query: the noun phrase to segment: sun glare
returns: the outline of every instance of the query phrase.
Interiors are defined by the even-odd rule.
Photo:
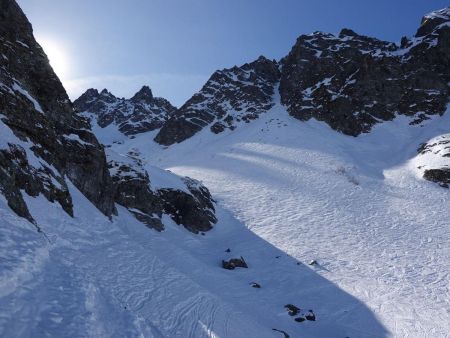
[[[51,65],[56,74],[61,78],[65,78],[68,74],[69,69],[68,60],[66,54],[64,53],[64,49],[62,45],[50,39],[40,39],[39,43],[42,47],[47,55]]]

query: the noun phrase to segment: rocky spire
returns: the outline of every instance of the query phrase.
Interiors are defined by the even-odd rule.
[[[153,95],[151,90],[149,86],[145,85],[131,98],[132,103],[133,102],[139,102],[143,101],[149,103],[153,101]]]

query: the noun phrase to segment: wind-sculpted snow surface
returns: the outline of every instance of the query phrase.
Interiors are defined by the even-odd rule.
[[[0,239],[0,256],[5,258],[0,261],[0,336],[7,337],[63,336],[68,337],[229,337],[280,337],[273,328],[289,332],[291,337],[328,337],[333,336],[384,337],[386,331],[363,304],[305,266],[255,235],[221,208],[218,212],[220,222],[206,237],[193,235],[165,218],[166,231],[158,234],[147,229],[122,207],[118,207],[118,215],[111,222],[94,208],[90,202],[71,185],[70,192],[73,198],[75,218],[67,216],[58,205],[49,203],[41,197],[27,199],[31,214],[42,227],[42,233],[37,233],[31,224],[9,211],[3,199],[0,199]],[[297,323],[286,311],[284,305],[294,303],[307,309],[313,309],[318,319],[314,322]],[[221,261],[234,255],[244,255],[250,267],[244,271],[222,269]],[[250,284],[256,281],[263,286],[259,289],[252,288]],[[357,308],[355,319],[345,312]],[[363,326],[369,334],[358,332]]]
[[[220,206],[227,208],[254,233],[301,262],[317,261],[308,268],[329,280],[367,305],[392,337],[447,337],[450,330],[450,295],[448,287],[450,280],[450,230],[448,226],[448,209],[450,201],[448,190],[422,178],[422,172],[417,169],[419,162],[433,168],[428,156],[439,156],[445,146],[442,142],[432,148],[434,152],[441,151],[436,155],[432,151],[419,156],[416,151],[422,143],[434,144],[449,132],[450,115],[447,111],[442,117],[433,117],[419,125],[409,125],[413,118],[401,116],[392,121],[377,125],[370,134],[363,134],[356,138],[337,133],[325,124],[314,120],[298,124],[279,103],[274,108],[245,128],[214,135],[205,129],[190,140],[165,149],[157,145],[149,148],[148,141],[152,134],[116,147],[123,149],[130,147],[139,148],[150,163],[155,163],[176,173],[200,179],[207,185]],[[327,312],[317,316],[317,326],[324,316],[336,315],[344,326],[357,327],[359,331],[349,337],[373,336],[378,337],[385,335],[364,325],[360,313],[361,307],[342,306],[336,313]],[[303,283],[299,289],[303,295],[320,294],[328,306],[336,302],[321,289]],[[267,281],[253,280],[262,286],[259,292],[265,289]],[[318,302],[310,305],[315,313]],[[293,300],[286,303],[302,307]],[[272,261],[266,261],[266,265],[275,266]],[[231,258],[240,257],[232,252]]]

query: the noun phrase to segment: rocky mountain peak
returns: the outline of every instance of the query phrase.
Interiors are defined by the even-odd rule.
[[[358,36],[358,34],[352,30],[347,28],[343,28],[340,32],[339,34],[339,38],[350,37],[354,37]]]
[[[99,94],[97,90],[93,89],[89,89],[76,100],[74,101],[74,105],[79,112],[98,125],[103,128],[115,123],[119,131],[129,136],[149,131],[160,128],[165,121],[172,115],[176,108],[169,103],[165,98],[154,98],[151,90],[148,86],[144,86],[130,99],[120,99],[110,93],[107,89],[103,89]]]
[[[202,89],[183,105],[163,126],[155,138],[156,142],[165,145],[169,145],[180,142],[192,136],[204,128],[208,126],[213,133],[220,133],[226,130],[233,130],[240,124],[249,122],[268,110],[273,106],[273,97],[280,75],[278,63],[260,56],[256,61],[242,65],[216,71],[205,84]]]
[[[449,74],[449,49],[450,35],[448,31],[448,18],[446,9],[430,15],[421,25],[422,35],[431,30],[428,35],[411,39],[403,38],[401,48],[393,43],[360,35],[349,29],[343,29],[337,37],[331,34],[318,33],[300,36],[290,53],[282,61],[283,66],[280,84],[281,100],[291,115],[301,120],[315,119],[326,122],[334,129],[349,135],[356,136],[364,132],[369,132],[376,123],[393,119],[398,114],[410,116],[412,125],[420,123],[431,115],[444,113],[450,91],[448,86]]]
[[[433,32],[434,30],[443,26],[444,25],[448,27],[450,19],[450,6],[442,9],[434,11],[426,15],[422,19],[421,24],[415,36],[418,37],[422,37]]]
[[[151,90],[149,86],[144,85],[131,99],[131,101],[136,102],[138,102],[143,101],[148,103],[152,102],[153,98],[153,95]]]

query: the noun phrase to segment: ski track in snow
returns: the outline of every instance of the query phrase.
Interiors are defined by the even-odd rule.
[[[402,118],[380,125],[370,134],[354,138],[338,134],[319,122],[302,123],[291,118],[277,105],[269,112],[245,127],[213,136],[207,129],[182,144],[164,148],[149,141],[155,133],[145,133],[129,141],[108,131],[108,140],[117,140],[112,149],[125,154],[134,147],[145,155],[147,163],[204,181],[218,201],[218,224],[204,236],[194,235],[165,218],[166,231],[158,233],[140,224],[122,207],[111,222],[93,207],[74,187],[70,186],[75,208],[75,218],[68,217],[57,204],[50,204],[42,197],[26,199],[32,214],[49,239],[50,243],[28,222],[14,215],[0,195],[0,336],[37,337],[283,337],[276,329],[286,331],[292,337],[449,337],[450,327],[450,251],[448,220],[449,192],[420,178],[412,160],[420,143],[448,131],[449,115],[429,121],[427,128],[412,127]],[[289,303],[315,311],[317,322],[295,323],[283,306]],[[224,270],[220,266],[221,260],[241,255],[249,262],[249,269]],[[314,266],[300,265],[314,259],[319,263]],[[251,281],[261,284],[261,289],[250,288]]]
[[[450,233],[448,213],[450,202],[449,191],[420,178],[412,160],[420,143],[438,135],[449,132],[450,113],[426,122],[426,127],[410,126],[404,117],[376,126],[371,133],[355,138],[336,133],[320,122],[314,121],[303,123],[291,118],[279,105],[259,119],[234,131],[216,135],[204,130],[188,141],[166,148],[148,142],[152,135],[144,135],[121,146],[123,149],[136,148],[146,154],[149,163],[201,180],[211,191],[221,206],[229,210],[253,232],[296,259],[305,262],[315,259],[320,264],[312,269],[361,301],[372,310],[393,337],[450,337]]]

